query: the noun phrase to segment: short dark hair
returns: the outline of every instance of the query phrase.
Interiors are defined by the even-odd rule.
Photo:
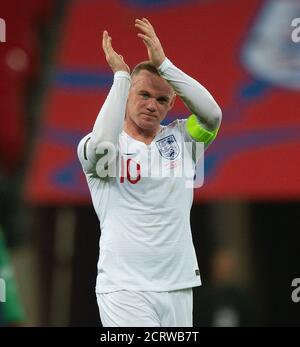
[[[142,62],[141,62],[135,66],[131,73],[131,77],[133,77],[135,75],[139,74],[140,71],[144,70],[148,71],[153,74],[160,76],[160,75],[157,68],[155,66],[151,61],[144,61]]]

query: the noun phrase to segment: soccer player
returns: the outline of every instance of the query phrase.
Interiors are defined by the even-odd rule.
[[[186,188],[186,177],[178,175],[151,175],[144,167],[150,161],[149,167],[158,173],[157,166],[160,165],[162,173],[167,169],[171,171],[183,165],[183,160],[191,161],[194,169],[197,158],[193,151],[184,151],[186,144],[204,143],[205,148],[213,141],[219,128],[221,120],[221,110],[209,92],[198,82],[177,68],[166,56],[153,27],[147,19],[135,19],[135,26],[139,31],[138,36],[144,43],[147,49],[149,61],[138,64],[131,73],[122,56],[115,52],[112,46],[112,40],[107,31],[103,32],[103,49],[108,63],[114,74],[113,84],[95,122],[92,132],[83,138],[78,145],[78,155],[84,171],[91,194],[93,205],[101,224],[100,248],[96,292],[102,325],[106,327],[145,326],[151,327],[192,326],[193,295],[192,288],[201,285],[201,281],[190,228],[190,211],[193,199],[193,189]],[[192,114],[188,119],[174,121],[166,127],[160,124],[174,105],[175,95],[179,96]]]

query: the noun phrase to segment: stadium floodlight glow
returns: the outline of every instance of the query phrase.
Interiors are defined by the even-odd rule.
[[[6,285],[5,280],[0,278],[0,303],[6,302]]]
[[[4,19],[0,18],[0,42],[6,42],[6,23]]]

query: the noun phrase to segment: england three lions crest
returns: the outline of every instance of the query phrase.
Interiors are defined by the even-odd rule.
[[[162,157],[163,157],[170,160],[174,160],[178,155],[180,151],[179,147],[174,136],[175,135],[170,135],[166,137],[155,142]]]

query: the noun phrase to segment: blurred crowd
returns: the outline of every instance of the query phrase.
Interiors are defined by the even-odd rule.
[[[21,324],[25,319],[21,302],[19,297],[13,269],[8,250],[21,242],[24,229],[22,225],[23,181],[27,166],[32,135],[36,122],[33,105],[35,92],[40,76],[42,56],[43,36],[43,29],[51,19],[53,12],[54,0],[29,0],[23,1],[12,0],[1,3],[1,16],[5,24],[6,40],[0,44],[0,93],[1,97],[0,108],[1,123],[0,130],[0,278],[6,282],[6,302],[0,302],[0,325]]]

